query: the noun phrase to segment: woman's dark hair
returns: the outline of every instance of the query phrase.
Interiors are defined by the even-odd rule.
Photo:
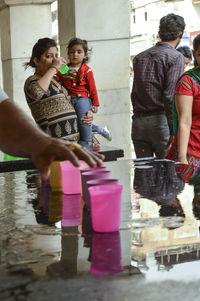
[[[183,56],[190,59],[191,61],[192,57],[192,53],[189,47],[187,46],[181,46],[176,49],[176,50],[180,52],[182,55],[183,53]]]
[[[72,38],[69,42],[67,46],[67,51],[69,55],[69,49],[73,47],[75,45],[80,45],[82,46],[84,51],[87,56],[83,61],[86,62],[88,61],[88,53],[92,50],[88,48],[88,44],[87,41],[79,38],[74,37],[76,38]]]
[[[159,36],[162,41],[172,41],[176,39],[180,34],[180,32],[183,32],[185,28],[185,25],[184,18],[178,15],[172,13],[165,16],[160,19],[159,32],[158,31]]]
[[[197,51],[200,44],[200,34],[199,34],[194,38],[193,43],[193,50],[196,51]],[[194,66],[197,67],[198,67],[198,64],[196,60],[194,60]]]
[[[24,64],[25,68],[29,67],[30,66],[34,68],[36,67],[34,62],[34,58],[37,58],[39,60],[44,52],[51,47],[57,47],[56,41],[54,39],[48,38],[40,38],[34,46],[33,45],[32,54],[30,60],[30,61]]]

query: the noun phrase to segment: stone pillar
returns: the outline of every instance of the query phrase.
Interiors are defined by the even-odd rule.
[[[61,55],[67,57],[66,47],[68,40],[75,36],[86,39],[92,49],[91,59],[88,64],[93,70],[96,82],[100,103],[99,111],[95,116],[94,123],[103,126],[107,124],[111,131],[113,138],[112,142],[107,142],[103,137],[99,139],[102,144],[123,148],[125,151],[125,156],[130,158],[131,146],[131,139],[130,132],[131,128],[130,117],[129,66],[130,48],[129,43],[130,21],[130,5],[129,0],[66,0],[58,0],[58,17],[59,41],[61,48]]]
[[[25,79],[34,72],[32,69],[25,71],[23,64],[28,61],[31,55],[33,45],[36,43],[39,38],[48,36],[51,37],[51,3],[55,0],[5,0],[0,6],[0,23],[1,55],[2,67],[3,87],[7,94],[26,111],[29,112],[29,110],[25,100],[23,88]]]

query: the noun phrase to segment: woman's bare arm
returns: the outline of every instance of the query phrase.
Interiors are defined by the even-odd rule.
[[[190,135],[190,131],[192,122],[192,114],[193,96],[183,95],[176,95],[176,105],[178,116],[179,121],[178,132],[178,160],[181,162],[188,164],[187,159],[187,149]]]
[[[52,63],[52,66],[50,66],[46,73],[38,80],[38,83],[43,90],[46,91],[47,91],[52,80],[54,76],[57,72],[58,70],[61,66],[62,65],[66,63],[66,60],[64,58],[60,57],[55,59],[54,59]]]

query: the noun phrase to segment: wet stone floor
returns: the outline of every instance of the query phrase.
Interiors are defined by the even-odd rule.
[[[152,300],[185,300],[200,301],[200,295],[200,249],[199,228],[200,206],[200,173],[199,169],[165,160],[158,160],[150,158],[139,160],[122,160],[105,163],[107,169],[111,171],[111,178],[118,179],[123,186],[121,216],[121,222],[119,231],[103,233],[94,232],[92,226],[91,211],[83,202],[81,195],[66,195],[61,191],[52,190],[49,182],[41,183],[39,175],[36,171],[19,171],[0,174],[0,300],[8,301],[21,300],[33,301],[58,300],[120,300],[124,301],[139,300],[145,301]]]

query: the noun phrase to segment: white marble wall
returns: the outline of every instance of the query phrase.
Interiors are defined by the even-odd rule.
[[[25,111],[30,114],[30,112],[25,100],[23,88],[25,80],[29,75],[33,73],[32,69],[25,71],[23,64],[28,61],[31,55],[33,45],[37,42],[38,39],[42,37],[51,36],[51,11],[50,0],[46,1],[42,0],[40,4],[38,0],[27,3],[27,1],[20,1],[20,5],[11,6],[15,3],[11,0],[10,5],[0,11],[1,51],[3,81],[3,87],[9,96],[11,98]]]

